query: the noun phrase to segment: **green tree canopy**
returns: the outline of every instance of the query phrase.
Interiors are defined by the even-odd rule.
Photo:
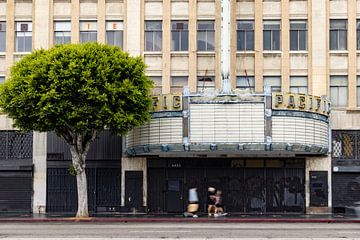
[[[134,58],[123,52],[119,48],[95,43],[59,45],[49,50],[38,50],[23,58],[12,67],[10,79],[0,88],[0,106],[14,121],[15,126],[25,131],[54,131],[61,136],[68,127],[75,133],[83,134],[94,129],[101,130],[105,127],[116,133],[122,134],[134,127],[142,124],[149,119],[148,111],[151,101],[149,94],[152,83],[144,74],[145,65],[140,57]]]
[[[11,68],[11,77],[0,88],[0,106],[5,113],[14,120],[14,126],[24,131],[54,131],[69,144],[74,169],[76,173],[78,192],[78,208],[77,217],[88,217],[87,186],[85,168],[85,159],[91,144],[99,133],[106,128],[114,133],[123,134],[131,129],[144,123],[150,118],[149,110],[151,105],[150,90],[153,83],[144,75],[145,65],[140,57],[131,57],[117,47],[104,45],[96,43],[59,45],[49,50],[38,50],[24,57]]]

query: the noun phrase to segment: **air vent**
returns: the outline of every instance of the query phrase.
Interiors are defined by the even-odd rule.
[[[20,24],[20,30],[23,31],[28,31],[28,24]]]

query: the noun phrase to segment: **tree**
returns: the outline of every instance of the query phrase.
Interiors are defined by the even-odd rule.
[[[38,131],[42,132],[53,131],[65,140],[69,146],[72,158],[72,168],[76,174],[78,194],[78,209],[76,217],[88,217],[88,205],[87,184],[85,171],[87,154],[91,144],[102,130],[107,129],[116,134],[124,134],[135,126],[145,123],[150,117],[149,111],[151,103],[150,92],[153,83],[144,75],[145,65],[140,57],[131,57],[117,47],[109,46],[96,43],[87,43],[85,44],[77,44],[59,45],[47,50],[37,50],[18,61],[11,69],[10,79],[0,87],[0,106],[5,113],[14,120],[14,127],[24,131]]]

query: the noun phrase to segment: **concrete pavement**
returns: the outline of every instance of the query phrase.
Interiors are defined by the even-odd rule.
[[[295,240],[299,239],[303,240],[318,239],[360,239],[360,225],[357,223],[86,223],[60,222],[58,223],[4,223],[0,224],[0,239],[41,239],[45,238],[50,239],[101,239],[138,239],[142,238],[151,239],[254,239],[288,239]]]

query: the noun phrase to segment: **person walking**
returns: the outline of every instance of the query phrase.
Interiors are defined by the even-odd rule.
[[[189,194],[188,201],[187,212],[184,213],[185,218],[186,217],[191,217],[196,218],[199,216],[195,213],[197,213],[199,206],[199,200],[197,190],[197,188],[192,188],[190,189],[189,190]]]
[[[215,204],[216,196],[215,198],[216,189],[213,187],[209,187],[208,190],[207,205],[208,203],[208,215],[209,217],[214,215],[215,213]]]
[[[224,213],[222,201],[222,192],[221,190],[217,190],[215,194],[215,208],[214,217],[223,216],[227,215],[227,213]]]

